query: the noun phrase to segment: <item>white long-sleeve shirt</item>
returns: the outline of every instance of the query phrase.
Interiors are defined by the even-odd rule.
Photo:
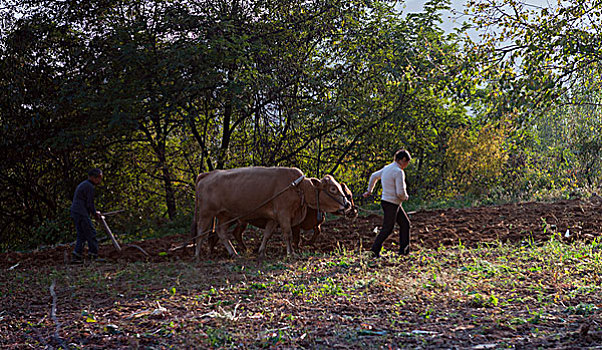
[[[407,201],[409,198],[406,188],[405,179],[405,174],[403,170],[396,162],[392,162],[392,163],[377,171],[371,174],[367,191],[371,193],[375,185],[377,180],[381,179],[381,184],[383,189],[381,199],[395,204],[399,204],[403,201]]]

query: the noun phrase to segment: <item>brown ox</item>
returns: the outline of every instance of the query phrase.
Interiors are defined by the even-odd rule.
[[[198,175],[196,184],[195,221],[192,225],[197,237],[195,256],[199,257],[201,237],[210,233],[213,225],[213,218],[217,219],[216,231],[219,238],[231,256],[238,255],[226,234],[227,224],[239,220],[249,221],[258,220],[265,220],[265,230],[258,256],[263,259],[267,242],[276,227],[281,226],[289,256],[294,252],[291,242],[291,228],[298,225],[305,219],[308,208],[320,209],[326,212],[335,212],[347,209],[350,205],[342,191],[340,184],[329,174],[320,180],[304,178],[302,172],[295,168],[282,168],[249,167],[226,170],[218,170]],[[292,184],[300,180],[296,186]]]
[[[321,225],[325,220],[325,216],[323,212],[313,208],[308,207],[305,219],[298,225],[292,226],[292,243],[294,249],[299,249],[300,235],[301,230],[308,231],[313,229],[313,235],[307,242],[310,244],[314,244],[317,238],[321,233]],[[243,239],[243,234],[248,223],[263,230],[269,221],[265,219],[249,220],[239,220],[232,233],[238,244],[243,250],[247,249]],[[353,194],[346,184],[340,183],[341,187],[346,198],[351,205],[349,209],[335,214],[342,214],[349,218],[355,218],[358,214],[357,208],[354,204],[353,199]],[[217,235],[210,235],[209,240],[209,248],[212,252],[218,240]]]

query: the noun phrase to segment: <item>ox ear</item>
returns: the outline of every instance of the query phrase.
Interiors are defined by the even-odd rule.
[[[322,187],[323,186],[321,181],[316,178],[311,178],[309,179],[311,182],[312,186],[316,188],[321,189]]]
[[[351,191],[345,183],[340,183],[343,191],[345,195],[352,195],[352,192]]]
[[[321,182],[324,189],[325,188],[329,185],[340,185],[334,178],[332,175],[326,175],[322,178]],[[342,191],[342,187],[341,185],[341,189]]]

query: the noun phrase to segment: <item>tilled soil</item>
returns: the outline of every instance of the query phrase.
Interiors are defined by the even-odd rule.
[[[429,210],[419,211],[410,215],[412,249],[429,248],[462,244],[466,247],[473,247],[479,244],[498,242],[540,241],[549,239],[552,234],[559,234],[565,240],[581,240],[590,241],[602,235],[602,197],[593,197],[587,200],[564,200],[552,203],[527,202],[477,208]],[[301,247],[303,251],[328,252],[340,248],[365,250],[369,248],[382,222],[380,215],[360,211],[360,217],[353,219],[333,219],[322,225],[322,233],[314,245]],[[185,248],[181,248],[189,237],[184,234],[141,241],[124,245],[120,253],[109,243],[101,244],[100,255],[111,261],[139,261],[162,262],[172,260],[189,260],[193,258],[194,250],[190,244]],[[27,266],[46,266],[67,264],[72,246],[65,245],[48,249],[25,253],[10,253],[0,254],[0,267],[10,267],[17,263]],[[268,258],[286,254],[280,234],[275,234],[268,243],[267,254]],[[261,239],[259,231],[251,228],[245,234],[247,246],[257,249]],[[213,258],[226,257],[226,250],[219,245],[213,253],[204,250],[204,256],[209,255]],[[397,229],[385,243],[385,249],[395,249]],[[243,252],[252,258],[254,252]]]
[[[2,303],[0,310],[0,344],[11,348],[48,347],[67,347],[64,343],[91,348],[166,348],[171,346],[190,348],[220,347],[227,345],[227,333],[218,333],[227,324],[212,316],[216,311],[209,311],[212,295],[204,297],[207,305],[198,302],[198,295],[172,292],[171,297],[159,297],[111,296],[97,292],[104,286],[89,287],[98,279],[114,283],[107,277],[79,275],[76,267],[60,267],[68,263],[72,246],[64,245],[26,253],[0,253],[0,278],[9,288],[0,288]],[[527,242],[535,245],[557,235],[558,239],[591,241],[602,236],[602,197],[593,197],[586,200],[566,200],[553,203],[523,203],[462,209],[425,210],[411,214],[411,246],[414,251],[461,244],[468,248],[486,244]],[[391,345],[382,319],[399,302],[393,297],[376,293],[370,296],[371,303],[358,305],[346,297],[326,298],[323,305],[313,305],[290,298],[290,291],[284,295],[268,295],[268,286],[250,284],[250,289],[221,290],[223,299],[242,300],[250,290],[257,295],[245,305],[249,320],[241,321],[240,327],[246,327],[249,334],[265,334],[273,343],[263,344],[269,348],[309,348],[322,344],[322,348],[347,347],[345,341],[357,346],[378,347],[371,339]],[[520,348],[586,348],[602,342],[598,314],[548,316],[548,324],[521,324],[512,329],[491,321],[478,327],[474,323],[474,319],[487,320],[492,310],[485,308],[471,308],[451,302],[439,305],[441,315],[456,314],[453,322],[460,320],[462,324],[450,324],[443,318],[425,322],[420,300],[409,304],[400,320],[410,325],[431,326],[432,330],[415,330],[408,336],[392,341],[400,347],[425,348],[423,337],[429,337],[427,348],[493,348],[501,338]],[[164,261],[194,261],[194,250],[187,240],[187,233],[147,240],[123,245],[120,253],[108,242],[101,245],[100,255],[112,262],[88,271],[118,277],[120,262],[152,262],[160,270]],[[322,234],[314,245],[302,245],[302,252],[327,253],[341,248],[349,251],[368,250],[382,222],[382,216],[363,211],[358,219],[331,219],[322,226]],[[299,333],[296,341],[279,346],[279,333],[265,330],[276,327],[261,320],[262,300],[273,301],[268,305],[296,315],[293,323],[299,323],[295,330],[312,332],[311,342]],[[89,278],[77,287],[75,281],[57,286],[56,295],[49,296],[47,284],[38,290],[35,280],[10,281],[8,270],[48,273],[53,268]],[[225,249],[219,244],[213,253],[204,248],[202,259],[215,261],[207,266],[200,263],[198,273],[213,281],[241,279],[238,284],[243,284],[246,274],[232,274],[236,266],[220,263],[228,259]],[[267,259],[280,259],[287,255],[280,234],[275,234],[268,244]],[[244,236],[250,251],[240,253],[252,259],[261,239],[259,230],[249,229]],[[82,309],[92,309],[105,320],[113,320],[116,324],[101,324],[87,318]],[[535,338],[531,326],[545,330],[556,329],[554,337]],[[397,238],[395,233],[385,242],[385,249],[396,250]],[[60,318],[53,320],[50,305],[59,300]],[[121,282],[120,289],[126,294],[131,283],[137,283],[135,278]],[[363,323],[358,325],[350,315],[362,315]],[[523,317],[520,311],[507,309],[507,313]],[[384,266],[390,263],[387,259],[373,262]],[[27,278],[29,274],[15,273],[20,278]],[[176,325],[190,329],[176,331]],[[324,313],[326,309],[331,311],[327,320]],[[160,284],[155,289],[168,288]],[[334,339],[341,344],[328,343]]]

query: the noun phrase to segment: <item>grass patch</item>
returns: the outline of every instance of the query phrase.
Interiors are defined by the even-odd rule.
[[[600,314],[602,271],[601,245],[599,241],[566,244],[553,237],[543,244],[489,244],[470,249],[460,246],[418,250],[405,258],[388,251],[377,261],[364,253],[341,249],[329,254],[309,254],[290,259],[268,261],[261,266],[249,261],[178,262],[114,264],[4,271],[0,280],[3,309],[0,314],[7,327],[32,323],[36,328],[53,326],[46,309],[33,307],[37,303],[47,306],[49,285],[56,280],[58,297],[58,316],[64,326],[61,336],[69,342],[81,346],[96,344],[112,347],[133,346],[200,347],[296,347],[327,348],[339,343],[355,347],[432,347],[490,343],[506,346],[531,346],[539,344],[558,344],[577,331],[570,326]],[[11,334],[29,341],[16,327],[10,329]],[[84,337],[80,333],[103,334],[102,338]],[[29,310],[23,314],[10,310]]]

